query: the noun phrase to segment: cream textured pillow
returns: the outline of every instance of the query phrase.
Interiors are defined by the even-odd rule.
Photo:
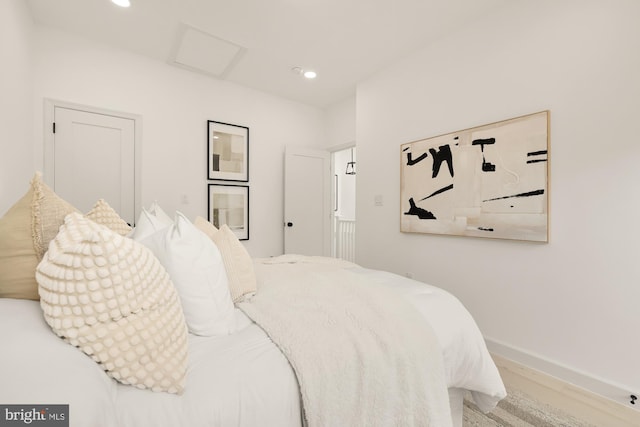
[[[44,317],[55,333],[93,358],[108,374],[119,382],[153,390],[180,394],[184,389],[187,361],[187,330],[177,293],[164,269],[150,251],[138,243],[89,220],[76,212],[67,216],[64,224],[37,268],[36,274]]]
[[[241,301],[248,296],[255,293],[257,287],[255,274],[251,257],[245,248],[235,235],[225,223],[219,231],[213,224],[201,217],[197,217],[194,222],[194,225],[208,236],[217,246],[222,256],[229,281],[229,286],[232,299],[234,303]]]
[[[123,236],[128,235],[132,229],[104,199],[99,199],[90,211],[85,216],[98,224],[103,225]]]
[[[150,249],[168,272],[179,294],[186,321],[190,332],[197,335],[206,336],[226,335],[234,332],[236,328],[233,303],[230,294],[226,271],[220,252],[214,243],[202,233],[180,212],[176,212],[175,222],[166,227],[157,229],[149,219],[154,217],[141,215],[135,239]]]

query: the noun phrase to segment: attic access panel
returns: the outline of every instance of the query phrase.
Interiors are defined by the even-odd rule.
[[[404,144],[401,145],[401,232],[408,232],[548,242],[548,165],[549,143],[549,110]]]
[[[170,61],[173,65],[221,78],[225,78],[240,59],[246,50],[244,47],[220,38],[194,27],[185,24],[181,24]]]

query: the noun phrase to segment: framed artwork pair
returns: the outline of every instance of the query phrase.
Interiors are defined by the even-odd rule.
[[[207,179],[211,181],[223,181],[227,183],[208,183],[208,220],[218,228],[227,225],[240,240],[249,240],[249,186],[240,184],[228,184],[229,181],[249,183],[249,127],[208,120],[207,125]]]

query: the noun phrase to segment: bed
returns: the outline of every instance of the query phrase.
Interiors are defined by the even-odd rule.
[[[507,393],[472,316],[454,296],[441,289],[397,275],[330,258],[293,255],[252,260],[228,228],[218,231],[202,218],[197,228],[179,213],[174,221],[158,209],[150,215],[147,233],[142,217],[132,233],[103,200],[85,216],[64,205],[47,242],[42,235],[19,250],[13,248],[25,233],[29,239],[44,230],[44,218],[33,217],[51,209],[42,203],[34,210],[33,201],[57,197],[35,178],[30,192],[0,220],[0,381],[0,405],[69,405],[69,425],[78,427],[181,426],[259,427],[330,426],[462,426],[462,394],[469,392],[481,410],[490,411]],[[120,349],[100,357],[97,347],[77,334],[92,321],[57,317],[66,309],[71,316],[73,307],[55,307],[58,302],[72,298],[63,283],[72,280],[80,302],[84,291],[99,305],[109,289],[88,293],[98,276],[111,285],[110,274],[129,262],[132,274],[144,285],[159,271],[178,323],[161,323],[147,339],[158,342],[165,336],[182,345],[173,355],[183,364],[178,388],[157,389],[150,377],[148,385],[129,381],[117,365],[136,352],[127,348],[131,337],[109,344]],[[36,242],[43,246],[36,268],[33,254],[25,255],[27,276],[37,274],[39,299],[29,294],[20,298],[6,283],[19,281],[14,273],[21,260],[13,252],[28,253]],[[114,309],[109,327],[117,334],[140,324],[128,320],[151,308],[147,302],[136,308],[137,295],[130,293]],[[204,286],[202,295],[185,293],[185,282],[190,293],[205,280],[217,280],[224,298],[209,301],[210,285]],[[250,271],[252,288],[240,289],[236,280]],[[217,329],[211,330],[209,315],[223,313],[222,306],[228,307],[221,330],[221,318],[213,319]],[[162,364],[156,346],[150,367]],[[20,204],[30,212],[30,220],[24,222]],[[207,251],[218,251],[216,266]],[[83,268],[81,275],[65,268]],[[157,297],[159,287],[147,294]]]
[[[4,404],[16,403],[70,404],[71,426],[174,426],[277,426],[282,427],[303,425],[302,409],[296,376],[287,359],[266,333],[238,307],[234,311],[238,331],[223,337],[209,337],[189,336],[189,362],[187,383],[183,395],[156,393],[120,384],[110,378],[88,357],[53,334],[43,318],[41,309],[37,301],[2,298],[0,302],[0,334],[3,338],[3,349],[0,353],[0,401]],[[474,321],[458,300],[446,291],[390,273],[363,268],[349,263],[320,258],[288,255],[274,259],[256,259],[255,266],[259,289],[272,281],[295,274],[328,269],[351,272],[381,285],[393,288],[415,308],[433,328],[441,345],[453,424],[459,426],[462,422],[462,392],[471,390],[477,403],[488,412],[505,394],[504,387]]]

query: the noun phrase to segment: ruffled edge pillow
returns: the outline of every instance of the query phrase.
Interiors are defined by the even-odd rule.
[[[167,273],[151,252],[142,245],[86,218],[76,212],[65,217],[65,222],[36,270],[36,277],[39,284],[40,302],[46,321],[56,334],[88,355],[102,367],[109,376],[122,383],[152,390],[180,394],[184,389],[186,376],[188,343],[186,326],[178,295]]]
[[[210,222],[199,216],[194,220],[194,225],[214,242],[220,251],[223,259],[229,282],[229,287],[233,302],[237,303],[254,294],[257,288],[257,283],[252,259],[244,246],[230,228],[225,224],[219,230]]]

